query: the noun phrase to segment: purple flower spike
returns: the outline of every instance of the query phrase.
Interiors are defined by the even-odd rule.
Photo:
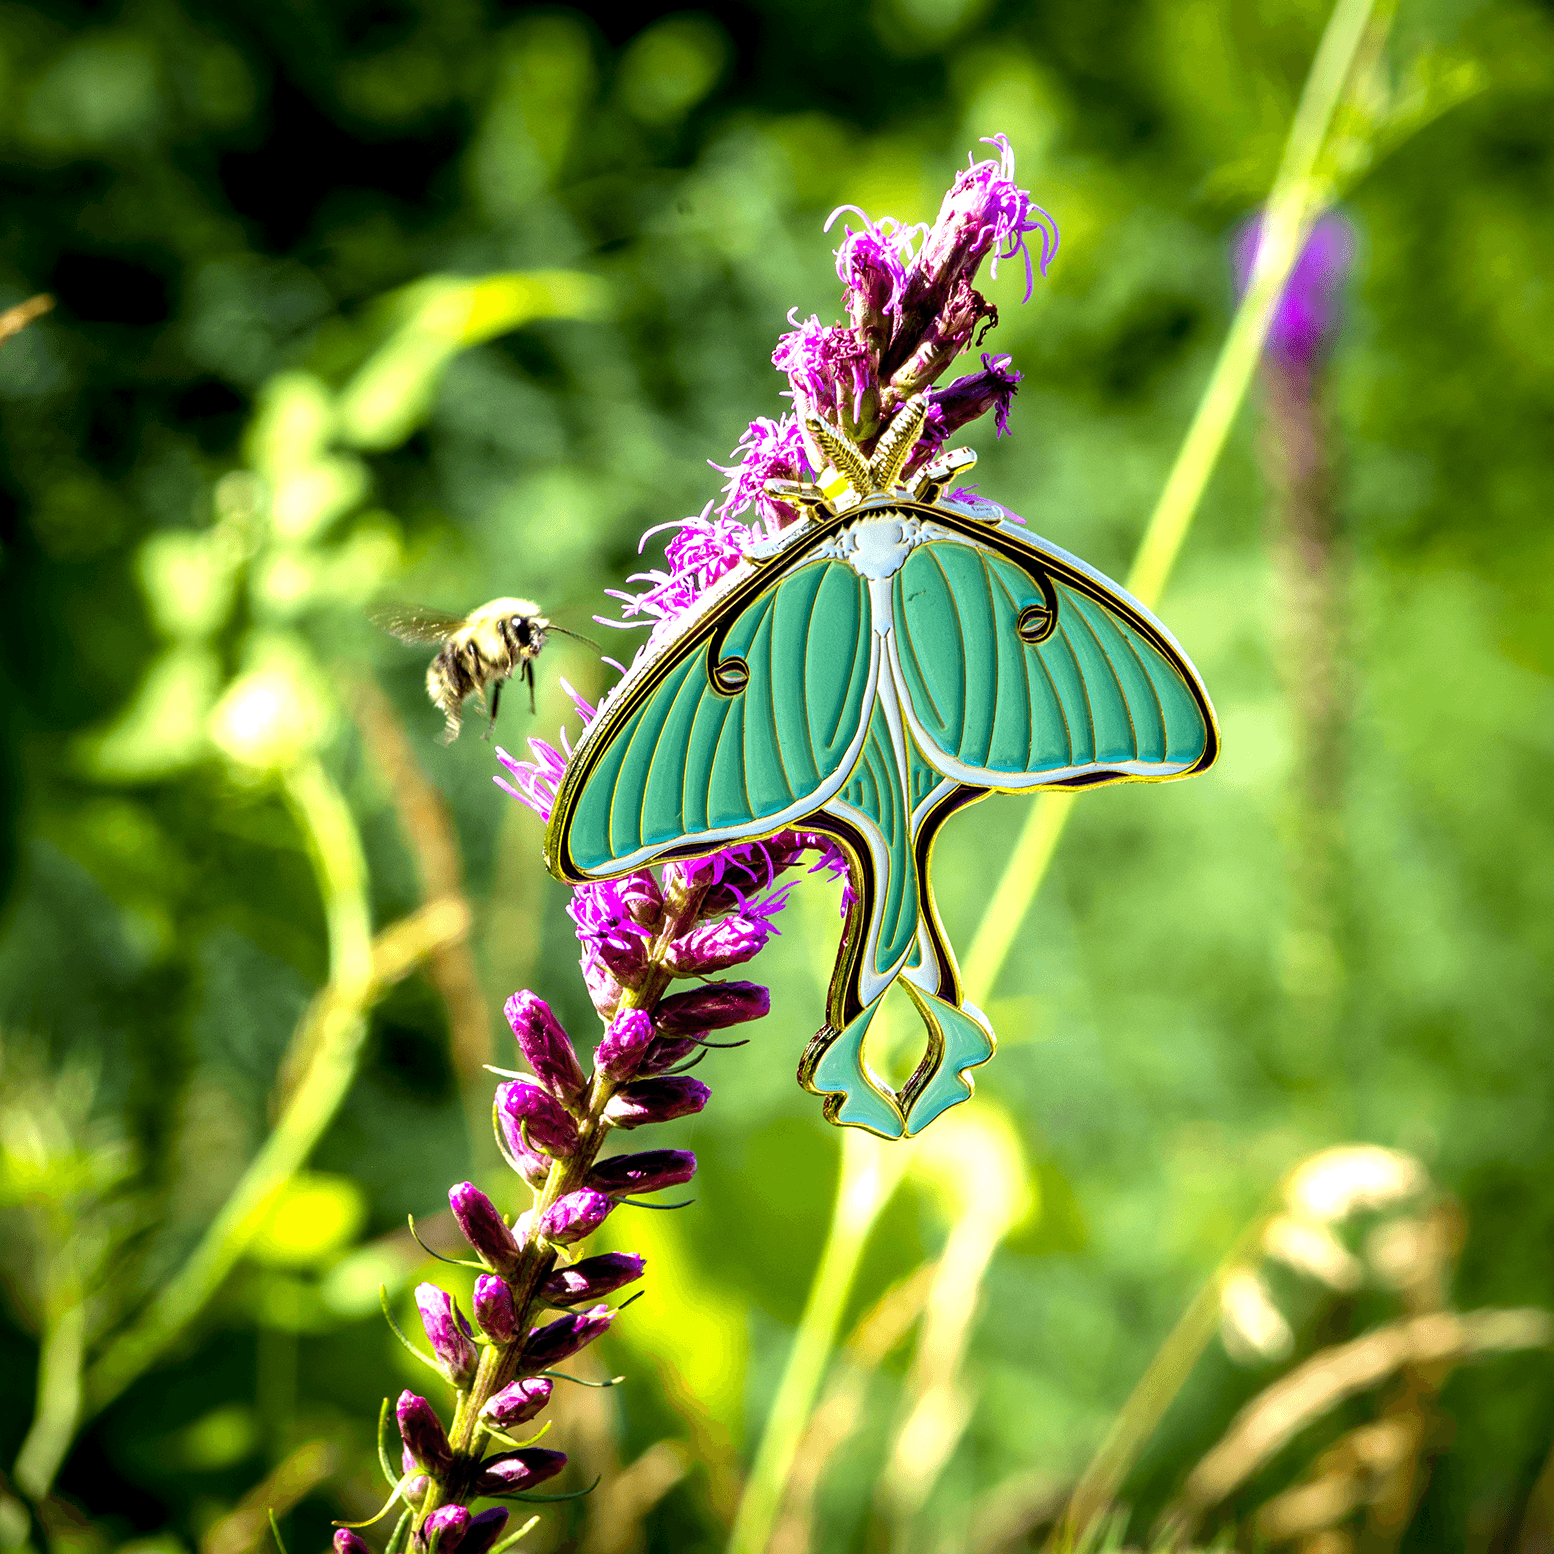
[[[601,1303],[583,1312],[570,1314],[533,1331],[523,1353],[522,1364],[528,1370],[542,1370],[567,1359],[608,1330],[616,1314]]]
[[[461,1554],[485,1554],[501,1537],[509,1517],[506,1508],[496,1507],[481,1513],[471,1520],[461,1543]]]
[[[417,1286],[415,1295],[425,1331],[440,1370],[455,1387],[465,1388],[473,1378],[478,1359],[468,1324],[450,1296],[435,1285],[423,1283]]]
[[[686,1036],[724,1028],[765,1017],[770,1011],[770,994],[766,988],[750,982],[732,981],[712,984],[665,998],[659,1005],[655,1015],[655,1026],[662,1036]]]
[[[560,1103],[538,1086],[518,1081],[498,1087],[497,1096],[499,1112],[508,1141],[522,1145],[526,1134],[529,1149],[537,1149],[557,1158],[568,1158],[576,1152],[580,1142],[576,1124]]]
[[[337,1554],[372,1554],[370,1547],[353,1529],[341,1527],[335,1533],[333,1539],[333,1547]]]
[[[431,1554],[453,1554],[461,1546],[471,1519],[468,1508],[457,1505],[444,1505],[430,1514],[417,1532],[414,1546]]]
[[[694,1177],[697,1167],[695,1154],[682,1150],[658,1150],[615,1157],[598,1163],[589,1177],[589,1184],[598,1190],[614,1197],[648,1193],[688,1182]]]
[[[481,1473],[475,1484],[475,1493],[480,1496],[499,1497],[519,1494],[553,1477],[563,1469],[567,1460],[565,1454],[538,1448],[529,1448],[485,1459],[481,1465]]]
[[[506,1343],[516,1335],[518,1325],[516,1308],[512,1290],[502,1278],[491,1274],[478,1276],[473,1293],[474,1319],[484,1335],[495,1343]]]
[[[583,1092],[586,1082],[571,1040],[546,1003],[531,991],[524,990],[511,995],[504,1007],[504,1013],[522,1052],[542,1086],[561,1101],[570,1102]]]
[[[667,1076],[634,1081],[623,1088],[606,1105],[604,1117],[614,1125],[625,1130],[702,1111],[710,1095],[709,1087],[688,1076]]]
[[[821,326],[817,315],[801,323],[794,309],[788,317],[794,329],[780,338],[772,359],[774,366],[787,375],[796,408],[820,413],[831,421],[851,420],[874,379],[874,366],[869,350],[850,326]]]
[[[550,1379],[538,1377],[529,1377],[514,1382],[491,1397],[481,1411],[481,1417],[501,1429],[507,1430],[527,1422],[540,1412],[548,1403],[554,1386]]]
[[[449,1193],[450,1207],[467,1241],[484,1262],[499,1273],[509,1273],[516,1267],[519,1253],[518,1243],[498,1210],[488,1197],[471,1183],[466,1182],[455,1186]]]
[[[577,1305],[589,1300],[596,1301],[641,1277],[645,1267],[645,1260],[634,1254],[607,1253],[584,1259],[574,1265],[558,1269],[542,1286],[542,1296],[552,1305],[563,1307]]]
[[[613,1201],[601,1193],[586,1187],[561,1197],[541,1216],[538,1229],[541,1236],[552,1243],[565,1245],[583,1239],[599,1227],[614,1207]]]
[[[1339,211],[1328,211],[1313,226],[1290,274],[1271,323],[1266,345],[1267,355],[1295,366],[1309,367],[1326,354],[1336,337],[1341,317],[1342,290],[1354,259],[1357,238],[1352,223]],[[1239,289],[1244,290],[1254,268],[1262,232],[1262,216],[1257,214],[1241,225],[1233,241],[1233,258]]]
[[[601,1040],[595,1055],[595,1069],[612,1083],[628,1079],[635,1074],[654,1036],[652,1017],[645,1009],[633,1008],[621,1012],[611,1024]]]
[[[433,1477],[440,1477],[446,1474],[452,1463],[452,1451],[446,1433],[431,1406],[426,1400],[406,1390],[401,1394],[396,1407],[396,1417],[404,1445],[415,1463]]]

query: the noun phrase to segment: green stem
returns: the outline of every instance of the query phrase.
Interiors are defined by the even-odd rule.
[[[1322,149],[1367,28],[1375,0],[1338,0],[1320,43],[1298,105],[1272,191],[1265,206],[1257,262],[1177,456],[1142,536],[1125,586],[1139,601],[1152,608],[1161,597],[1250,383],[1281,296],[1312,223],[1333,194],[1328,180],[1317,171]],[[1041,794],[1030,811],[976,935],[967,962],[966,984],[980,1001],[989,998],[1072,812],[1071,794]]]
[[[309,1018],[317,1021],[306,1066],[276,1125],[186,1263],[165,1284],[134,1326],[122,1333],[87,1374],[87,1412],[100,1411],[140,1375],[183,1333],[219,1288],[339,1110],[353,1082],[366,1025],[365,1010],[373,986],[371,927],[366,868],[358,830],[343,795],[317,759],[308,759],[284,775],[285,796],[309,847],[323,901],[329,934],[330,980]]]
[[[764,1554],[785,1492],[792,1464],[824,1377],[844,1309],[870,1233],[904,1173],[910,1157],[910,1145],[884,1142],[851,1128],[844,1134],[842,1172],[828,1237],[739,1508],[728,1545],[728,1554]]]

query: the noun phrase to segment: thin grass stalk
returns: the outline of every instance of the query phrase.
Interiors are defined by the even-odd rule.
[[[764,1554],[786,1492],[794,1459],[809,1422],[835,1343],[841,1317],[872,1228],[900,1181],[912,1153],[910,1144],[885,1142],[851,1128],[844,1133],[841,1178],[825,1247],[751,1470],[727,1546],[730,1554]]]
[[[1186,435],[1143,534],[1125,586],[1147,606],[1159,601],[1253,376],[1278,303],[1311,224],[1331,194],[1326,180],[1318,176],[1318,162],[1371,20],[1375,0],[1337,0],[1306,80],[1267,205],[1257,261]],[[840,1212],[848,1175],[844,1169],[843,1185],[801,1327],[788,1360],[728,1547],[730,1554],[763,1554],[791,1463],[819,1388],[839,1318],[820,1296],[849,1257],[854,1271],[878,1208],[861,1231]],[[966,984],[982,1002],[989,996],[1054,854],[1071,812],[1073,795],[1048,792],[1036,798],[966,958]]]
[[[317,1003],[319,1026],[305,1069],[270,1134],[188,1260],[161,1289],[137,1323],[120,1335],[87,1374],[87,1414],[101,1410],[148,1368],[195,1319],[251,1243],[277,1199],[303,1165],[343,1103],[353,1081],[366,1028],[366,1010],[373,988],[373,947],[366,867],[359,833],[343,794],[319,761],[310,758],[287,772],[283,780],[285,797],[306,840],[324,907],[328,931],[330,974],[324,998]]]
[[[1332,196],[1329,182],[1317,172],[1323,146],[1370,22],[1375,0],[1337,0],[1308,75],[1267,205],[1256,264],[1182,445],[1147,524],[1125,584],[1139,601],[1152,609],[1163,593],[1237,414],[1247,394],[1279,300],[1313,221]],[[989,997],[1054,854],[1072,810],[1072,794],[1042,793],[1031,809],[972,944],[966,965],[966,983],[977,999]]]

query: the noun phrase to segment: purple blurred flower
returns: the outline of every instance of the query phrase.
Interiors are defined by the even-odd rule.
[[[710,984],[682,993],[669,996],[660,1002],[654,1016],[655,1027],[662,1036],[694,1036],[707,1031],[717,1030],[765,1017],[770,1011],[770,992],[762,985],[741,981],[727,981]]]
[[[416,1286],[415,1297],[424,1328],[440,1370],[455,1387],[465,1387],[473,1377],[478,1360],[469,1325],[451,1297],[435,1285],[423,1283]]]
[[[615,1126],[626,1130],[699,1112],[710,1096],[710,1090],[698,1081],[684,1075],[634,1080],[614,1095],[604,1109],[604,1117]]]
[[[518,1316],[512,1291],[507,1282],[495,1274],[480,1275],[475,1282],[472,1300],[475,1322],[486,1337],[496,1343],[506,1343],[516,1336],[518,1325]]]
[[[481,1464],[481,1473],[475,1484],[475,1494],[482,1496],[497,1497],[519,1494],[558,1474],[566,1464],[566,1454],[539,1448],[529,1448],[486,1458]]]
[[[595,1055],[595,1070],[611,1083],[631,1078],[636,1073],[643,1056],[654,1037],[652,1017],[645,1009],[631,1008],[618,1014],[602,1037]]]
[[[452,1463],[452,1450],[445,1431],[428,1401],[406,1390],[401,1394],[396,1406],[396,1416],[403,1443],[416,1465],[435,1477],[445,1475]]]
[[[557,1158],[568,1158],[576,1152],[580,1142],[576,1124],[557,1100],[536,1085],[516,1080],[497,1088],[497,1105],[510,1145],[515,1138],[521,1145],[526,1134],[529,1145]]]
[[[520,1049],[542,1086],[563,1102],[573,1101],[585,1089],[586,1081],[571,1040],[544,1000],[528,989],[512,994],[504,1006],[504,1013]]]
[[[567,1194],[556,1201],[540,1216],[538,1230],[543,1239],[556,1244],[568,1244],[584,1238],[598,1228],[614,1207],[613,1201],[597,1191],[585,1187]]]
[[[441,1554],[453,1554],[460,1546],[471,1520],[467,1507],[460,1505],[444,1505],[433,1511],[426,1519],[416,1533],[413,1546],[420,1550],[437,1550]]]
[[[506,1430],[526,1422],[536,1415],[548,1404],[553,1388],[552,1380],[540,1377],[529,1377],[515,1381],[492,1396],[481,1410],[481,1416],[499,1428]]]
[[[499,1272],[510,1272],[517,1264],[519,1253],[518,1244],[510,1228],[489,1198],[471,1183],[466,1182],[449,1189],[450,1207],[466,1239],[474,1251],[491,1267]]]
[[[1330,210],[1314,223],[1292,270],[1273,317],[1266,344],[1267,355],[1295,366],[1309,367],[1330,349],[1339,328],[1343,287],[1353,262],[1357,245],[1354,225],[1340,211]],[[1241,224],[1233,239],[1232,254],[1238,288],[1244,291],[1250,280],[1261,238],[1263,217],[1258,213]]]
[[[546,1369],[567,1359],[607,1331],[614,1319],[615,1313],[602,1303],[582,1312],[569,1314],[533,1331],[523,1351],[523,1364],[526,1369],[536,1371]]]
[[[401,1461],[402,1473],[406,1476],[402,1483],[402,1493],[406,1500],[407,1504],[418,1505],[423,1498],[430,1482],[427,1476],[420,1472],[418,1463],[407,1446],[402,1444]]]
[[[461,1554],[484,1554],[498,1541],[505,1529],[509,1514],[505,1508],[496,1507],[486,1510],[472,1519],[461,1543]]]
[[[698,1168],[693,1152],[667,1149],[618,1156],[596,1163],[588,1182],[597,1190],[614,1197],[648,1193],[690,1181]]]
[[[341,1527],[335,1532],[332,1541],[336,1554],[372,1554],[370,1547],[353,1529]]]
[[[572,1306],[587,1300],[596,1300],[641,1277],[645,1267],[645,1259],[633,1254],[607,1253],[587,1258],[553,1273],[542,1288],[542,1294],[551,1305]]]

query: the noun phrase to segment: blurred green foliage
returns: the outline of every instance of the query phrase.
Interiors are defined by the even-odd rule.
[[[783,408],[768,355],[789,308],[838,314],[824,215],[839,202],[922,221],[977,138],[1002,130],[1065,239],[1050,279],[1024,308],[1015,264],[987,288],[1003,314],[995,342],[1026,374],[1008,439],[980,438],[980,483],[1056,542],[1122,574],[1230,314],[1226,233],[1266,189],[1326,10],[1305,0],[1034,4],[1021,0],[766,0],[670,14],[478,5],[56,4],[0,7],[0,308],[46,288],[60,305],[0,349],[4,1131],[0,1464],[22,1448],[48,1314],[87,1298],[92,1333],[110,1334],[181,1264],[265,1137],[291,1035],[332,968],[308,842],[270,773],[316,748],[361,830],[374,925],[399,921],[422,900],[391,786],[343,713],[351,682],[379,678],[455,817],[495,1063],[505,1061],[498,1000],[533,984],[582,1036],[593,1029],[559,888],[542,873],[535,819],[492,789],[490,751],[471,735],[442,751],[418,656],[372,634],[359,607],[384,591],[449,609],[519,592],[578,630],[633,567],[641,530],[701,509],[747,420]],[[1226,755],[1197,783],[1087,795],[989,1007],[1004,1044],[967,1109],[1012,1122],[1029,1204],[965,1299],[962,1426],[917,1508],[889,1454],[933,1378],[905,1340],[868,1365],[864,1332],[837,1363],[857,1377],[857,1428],[815,1490],[816,1549],[1018,1547],[1085,1464],[1175,1319],[1299,1159],[1346,1138],[1412,1151],[1456,1204],[1458,1306],[1554,1305],[1554,1101],[1546,1052],[1554,971],[1550,418],[1554,408],[1554,21],[1531,3],[1426,0],[1401,6],[1389,48],[1421,128],[1360,172],[1349,206],[1365,244],[1327,394],[1341,465],[1352,690],[1337,1021],[1327,1030],[1294,1018],[1288,889],[1290,714],[1276,639],[1254,409],[1244,417],[1161,609],[1217,697]],[[378,1399],[419,1380],[375,1312],[380,1282],[400,1305],[431,1266],[400,1228],[414,1212],[436,1246],[445,1187],[469,1174],[498,1186],[479,1091],[431,978],[414,974],[376,1004],[350,1099],[207,1312],[160,1364],[84,1428],[45,1519],[55,1546],[241,1554],[266,1535],[243,1498],[265,1474],[296,1552],[324,1546],[331,1516],[371,1514]],[[675,1130],[703,1160],[692,1210],[611,1221],[610,1235],[651,1257],[649,1293],[600,1349],[629,1387],[567,1398],[554,1433],[589,1477],[661,1487],[640,1517],[625,1494],[545,1515],[532,1547],[620,1547],[718,1548],[805,1298],[839,1174],[839,1144],[791,1073],[817,1018],[835,900],[807,883],[757,970],[773,984],[773,1013],[749,1048],[716,1057],[709,1111]],[[1453,1374],[1408,1548],[1524,1550],[1553,1517],[1554,1362],[1537,1354]],[[1123,1490],[1145,1527],[1242,1405],[1289,1363],[1386,1315],[1380,1295],[1290,1296],[1288,1346],[1210,1347]],[[871,1240],[843,1329],[941,1249],[965,1208],[934,1174],[913,1170]],[[998,799],[958,820],[937,855],[943,914],[964,946],[1024,808]],[[547,647],[536,733],[568,714],[559,675],[592,694],[608,676],[577,643]],[[1232,1508],[1250,1512],[1366,1412],[1362,1403],[1308,1431]],[[515,694],[499,735],[513,745],[532,728]],[[930,1321],[953,1333],[954,1300],[924,1295]],[[22,1502],[5,1498],[0,1534],[26,1536]]]

